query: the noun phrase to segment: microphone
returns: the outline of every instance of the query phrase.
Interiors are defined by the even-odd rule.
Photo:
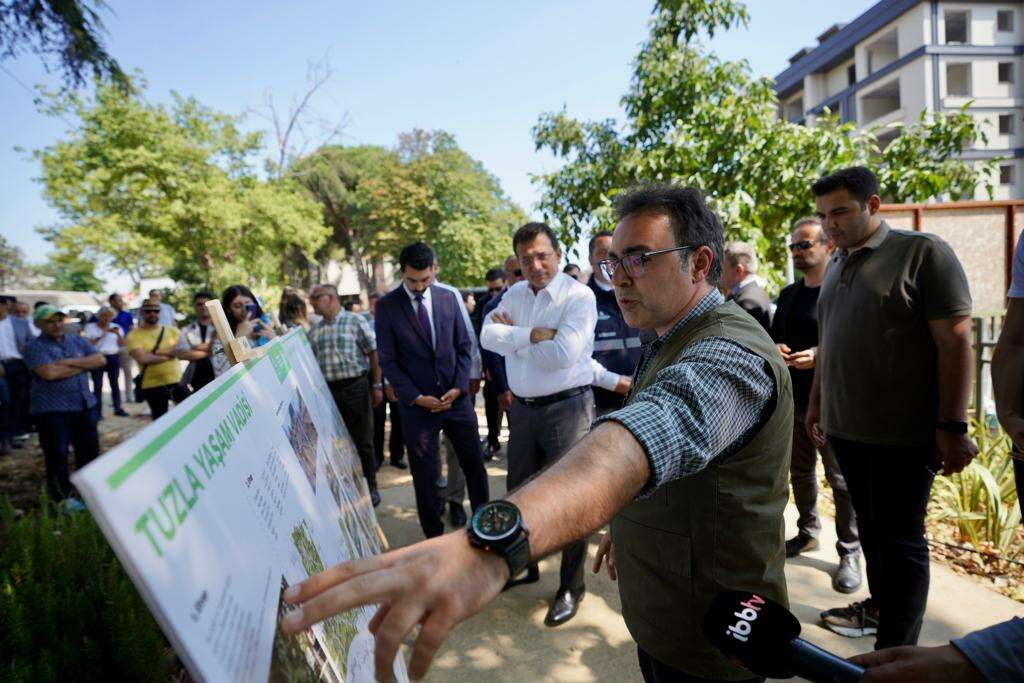
[[[748,591],[724,591],[716,597],[704,617],[702,624],[703,633],[720,651],[735,662],[759,676],[774,678],[802,677],[814,683],[852,683],[861,679],[865,670],[800,638],[801,625],[794,615],[776,602]]]

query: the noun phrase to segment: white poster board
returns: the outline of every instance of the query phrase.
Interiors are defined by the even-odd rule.
[[[192,676],[199,681],[267,681],[316,680],[361,682],[373,680],[373,637],[366,629],[375,609],[367,607],[333,617],[314,627],[311,635],[283,636],[277,625],[289,608],[280,600],[284,589],[333,564],[382,551],[386,540],[376,521],[357,455],[301,328],[271,342],[261,358],[238,365],[150,425],[73,476],[73,480],[127,572]],[[396,681],[408,680],[401,655],[393,663]]]

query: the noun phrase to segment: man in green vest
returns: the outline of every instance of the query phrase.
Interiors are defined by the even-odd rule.
[[[617,203],[618,221],[608,259],[601,262],[627,323],[657,335],[644,349],[625,407],[598,420],[592,430],[554,464],[506,497],[479,508],[467,528],[383,555],[336,566],[292,588],[285,597],[299,607],[285,619],[286,630],[297,631],[328,616],[362,604],[385,604],[374,620],[377,671],[388,671],[402,639],[417,623],[421,625],[408,671],[413,678],[422,677],[451,628],[484,608],[526,564],[584,538],[611,520],[611,534],[602,541],[597,564],[607,557],[618,576],[625,621],[637,643],[640,668],[646,681],[753,680],[753,675],[721,655],[702,635],[699,622],[719,590],[749,590],[786,604],[783,508],[787,502],[793,410],[789,372],[764,329],[735,303],[726,303],[717,288],[723,250],[723,227],[695,189],[648,185],[623,195]]]

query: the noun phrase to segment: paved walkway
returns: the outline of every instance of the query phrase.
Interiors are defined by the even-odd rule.
[[[427,680],[436,682],[503,681],[522,683],[537,681],[641,681],[635,647],[622,620],[617,586],[604,575],[587,575],[587,593],[574,620],[554,630],[542,625],[548,602],[557,587],[558,557],[541,562],[541,581],[503,593],[489,608],[457,628],[438,654]],[[837,561],[834,528],[828,524],[822,535],[821,549],[788,562],[786,571],[792,610],[803,624],[803,638],[844,657],[871,649],[872,639],[848,639],[836,635],[817,624],[820,611],[866,597],[866,589],[849,597],[832,591],[830,573]],[[1024,613],[1024,606],[933,563],[928,610],[920,644],[937,645],[964,633]],[[376,512],[393,548],[421,540],[422,536],[416,516],[410,474],[385,465],[379,473],[383,502]],[[504,494],[505,461],[496,459],[488,467],[492,497]],[[795,509],[790,505],[786,512],[787,536],[795,533]],[[590,544],[589,553],[592,562],[597,542]]]

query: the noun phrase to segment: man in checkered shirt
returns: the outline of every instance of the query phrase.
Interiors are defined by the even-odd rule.
[[[315,312],[324,318],[308,332],[313,351],[346,427],[355,444],[374,508],[380,503],[375,474],[376,470],[373,441],[373,408],[383,401],[382,375],[378,364],[375,335],[368,321],[363,317],[343,309],[336,289],[333,285],[323,284],[312,288],[310,299]]]
[[[746,590],[786,604],[783,510],[787,502],[793,411],[789,372],[764,328],[733,302],[724,302],[718,288],[724,239],[722,225],[697,190],[653,185],[623,194],[616,204],[618,221],[608,258],[599,264],[612,283],[626,323],[652,334],[633,380],[625,407],[598,420],[592,430],[555,463],[508,495],[528,530],[529,558],[535,561],[573,543],[612,521],[611,535],[602,540],[594,570],[607,560],[610,574],[619,581],[623,616],[638,646],[639,665],[646,681],[749,680],[753,675],[724,656],[701,634],[701,619],[720,590]],[[484,608],[508,581],[511,563],[499,552],[474,547],[465,533],[456,532],[324,574],[297,586],[287,599],[303,606],[285,621],[290,632],[360,604],[387,603],[389,611],[376,628],[378,662],[390,661],[412,626],[421,624],[408,672],[421,678],[452,627]]]

